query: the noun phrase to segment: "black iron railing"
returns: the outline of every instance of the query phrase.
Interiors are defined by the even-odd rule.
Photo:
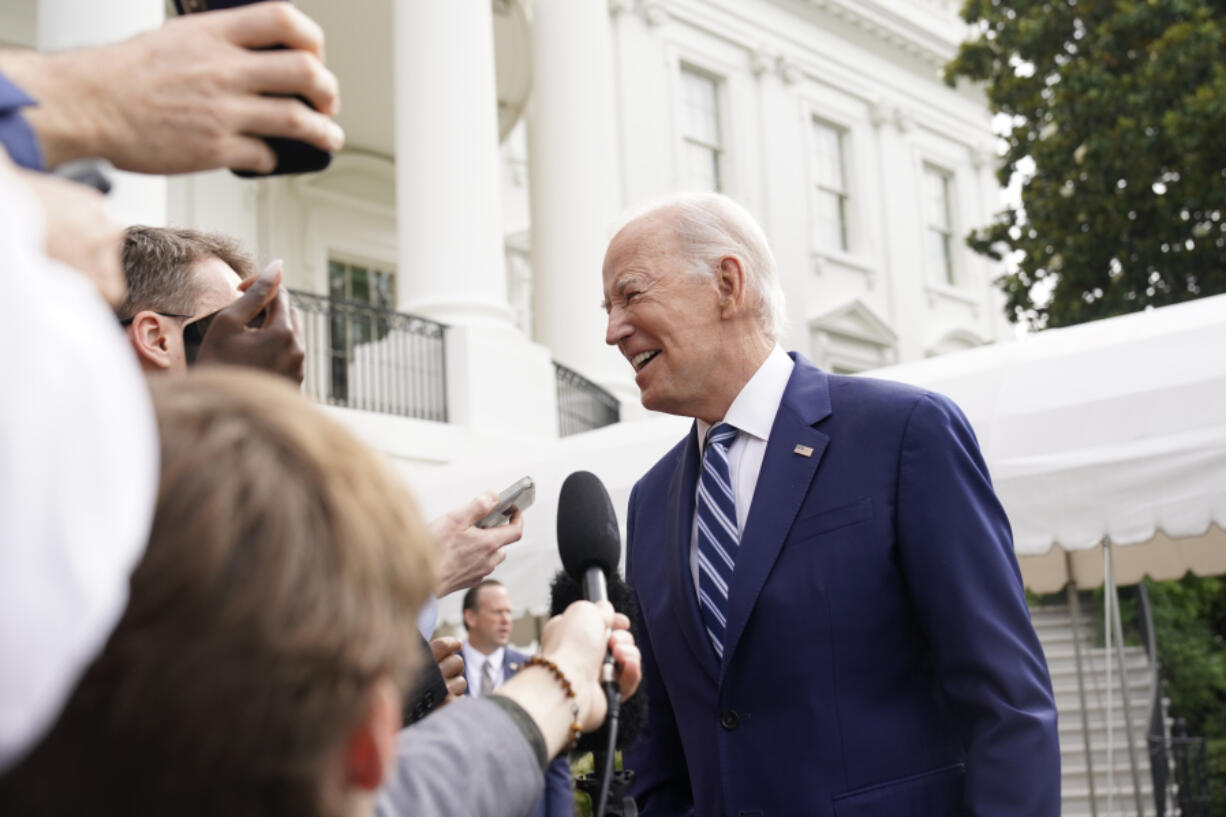
[[[1164,741],[1164,753],[1169,755],[1173,769],[1173,783],[1171,797],[1171,812],[1184,817],[1212,817],[1213,813],[1205,738],[1187,736],[1183,719],[1176,719],[1172,736]],[[1153,742],[1158,739],[1151,736],[1151,756]]]
[[[448,421],[445,364],[445,324],[359,302],[291,290],[293,304],[302,312],[306,357],[305,392],[315,399],[328,404],[442,422]]]
[[[1136,624],[1150,660],[1153,690],[1147,739],[1153,785],[1156,815],[1178,814],[1182,817],[1212,817],[1212,796],[1210,785],[1206,744],[1203,737],[1188,736],[1185,719],[1176,719],[1170,737],[1166,735],[1163,684],[1152,614],[1152,608],[1145,580],[1137,584]]]
[[[592,430],[618,422],[620,418],[619,401],[609,392],[570,369],[555,362],[559,427],[559,434],[563,437]]]

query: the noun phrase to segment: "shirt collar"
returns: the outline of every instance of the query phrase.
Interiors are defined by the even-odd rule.
[[[792,360],[777,343],[766,359],[734,399],[722,421],[730,424],[743,433],[764,441],[767,440],[794,365]],[[705,445],[706,436],[711,425],[700,419],[696,419],[699,437],[700,451]]]
[[[474,648],[469,642],[465,641],[462,646],[462,651],[466,666],[471,666],[479,671],[483,671],[485,663],[490,663],[496,672],[501,670],[505,656],[505,647],[500,647],[487,656]]]

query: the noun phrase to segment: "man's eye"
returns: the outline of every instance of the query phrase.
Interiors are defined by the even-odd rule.
[[[626,292],[623,297],[625,302],[628,303],[632,302],[635,298],[641,294],[640,292],[636,291],[632,291],[630,292]]]

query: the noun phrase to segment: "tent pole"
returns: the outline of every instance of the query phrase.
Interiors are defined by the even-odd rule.
[[[1097,817],[1097,803],[1088,714],[1085,687],[1085,680],[1081,645],[1079,600],[1071,553],[1065,550],[1066,571],[1068,576],[1067,595],[1071,617],[1076,673],[1081,715],[1083,738],[1089,790],[1091,817]]]
[[[1124,644],[1118,598],[1118,591],[1115,580],[1113,556],[1113,545],[1110,539],[1104,541],[1109,568],[1107,572],[1108,590],[1112,595],[1117,664],[1118,664],[1131,774],[1133,783],[1137,817],[1144,817],[1144,811],[1138,759],[1136,751],[1135,732],[1132,716],[1124,654]]]

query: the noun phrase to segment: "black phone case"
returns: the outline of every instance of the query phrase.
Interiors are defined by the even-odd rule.
[[[264,140],[274,152],[276,156],[276,166],[271,173],[263,174],[242,170],[231,170],[236,175],[243,178],[251,178],[272,175],[297,174],[320,171],[329,166],[333,154],[301,141],[277,137],[271,137]],[[233,8],[250,4],[260,0],[174,0],[175,7],[180,15]],[[297,99],[310,107],[310,102],[298,95]]]

